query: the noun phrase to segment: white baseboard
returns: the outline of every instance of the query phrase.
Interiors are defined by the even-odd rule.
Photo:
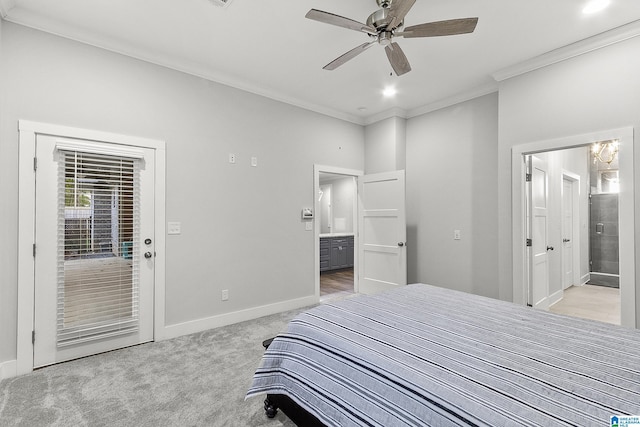
[[[11,361],[0,362],[0,380],[16,377],[17,375],[17,360],[9,360]]]
[[[558,302],[562,300],[563,296],[563,291],[561,290],[555,292],[548,297],[549,306],[551,306]]]
[[[216,328],[254,319],[265,316],[305,307],[319,303],[318,297],[314,296],[305,297],[276,303],[233,312],[173,325],[169,325],[164,328],[164,335],[161,339],[168,339]]]
[[[581,285],[585,285],[586,283],[590,281],[590,273],[586,273],[588,274],[583,275],[581,279]]]

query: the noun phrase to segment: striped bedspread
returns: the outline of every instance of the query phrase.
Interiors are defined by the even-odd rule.
[[[276,338],[265,353],[246,397],[262,393],[285,394],[328,426],[545,426],[610,426],[610,417],[616,415],[640,415],[640,331],[597,322],[566,317],[496,300],[421,284],[414,284],[374,296],[361,296],[319,306],[299,315],[290,323],[287,331]]]

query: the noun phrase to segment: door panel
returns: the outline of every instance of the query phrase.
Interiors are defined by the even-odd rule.
[[[530,235],[532,239],[531,258],[532,271],[531,272],[531,303],[535,308],[548,309],[549,302],[548,298],[549,286],[548,247],[548,221],[547,217],[548,211],[548,182],[547,163],[540,158],[535,156],[531,156],[530,161],[530,168],[532,177],[531,184],[531,200],[529,204],[531,208],[531,226]]]
[[[562,210],[562,228],[563,244],[562,248],[563,282],[563,289],[566,289],[574,284],[573,245],[574,240],[573,231],[574,218],[573,205],[574,196],[573,191],[573,182],[567,179],[563,179]]]
[[[34,368],[153,340],[154,234],[154,149],[129,150],[110,144],[76,140],[70,141],[50,136],[38,135],[36,141],[38,164],[36,175],[36,198],[35,317]]]
[[[406,271],[406,229],[405,206],[405,178],[404,171],[396,171],[386,173],[362,176],[358,181],[359,193],[359,254],[360,264],[359,273],[360,285],[359,292],[364,293],[374,293],[400,286],[407,284]]]

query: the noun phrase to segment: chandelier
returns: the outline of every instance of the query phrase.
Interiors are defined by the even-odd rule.
[[[592,152],[594,159],[594,165],[598,161],[602,163],[607,163],[609,168],[614,160],[619,150],[619,140],[609,140],[607,141],[602,141],[594,143],[592,148]]]

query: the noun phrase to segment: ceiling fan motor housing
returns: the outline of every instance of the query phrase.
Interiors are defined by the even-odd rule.
[[[383,8],[376,11],[369,16],[367,20],[367,25],[374,28],[379,31],[391,30],[395,30],[395,28],[387,28],[391,21],[392,21],[392,17],[389,16],[389,9]],[[402,26],[402,22],[399,26],[398,27]]]

